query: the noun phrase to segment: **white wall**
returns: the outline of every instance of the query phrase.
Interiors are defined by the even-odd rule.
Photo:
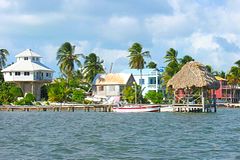
[[[34,73],[33,72],[29,72],[29,75],[26,75],[25,77],[24,72],[20,72],[20,76],[15,75],[15,72],[11,72],[12,74],[11,76],[9,72],[5,72],[4,75],[4,80],[7,81],[27,81],[42,80],[52,80],[52,75],[54,75],[50,72],[47,73],[51,73],[51,76],[48,76],[47,78],[46,73],[48,72],[42,72],[40,73],[39,71],[39,76],[37,80],[36,72],[34,77]],[[42,78],[41,73],[43,73],[43,77]]]

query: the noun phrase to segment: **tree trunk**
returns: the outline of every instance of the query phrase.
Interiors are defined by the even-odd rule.
[[[142,89],[142,69],[140,69],[140,92]],[[141,98],[140,99],[140,103],[142,103]],[[141,92],[141,94],[142,94],[142,93]]]

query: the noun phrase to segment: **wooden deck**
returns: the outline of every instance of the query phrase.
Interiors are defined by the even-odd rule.
[[[174,104],[173,107],[174,108],[174,112],[216,112],[216,107],[214,110],[214,107],[208,106],[206,106],[203,108],[202,104],[187,104],[189,105],[183,104]]]
[[[73,112],[77,110],[81,110],[87,112],[93,111],[96,112],[112,112],[112,107],[116,106],[114,105],[109,105],[95,104],[92,104],[88,105],[63,105],[45,106],[14,106],[6,105],[0,106],[0,111],[48,111],[57,112],[66,111]]]

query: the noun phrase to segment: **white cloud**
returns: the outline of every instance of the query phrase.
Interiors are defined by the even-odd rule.
[[[189,40],[190,40],[191,48],[192,48],[194,53],[196,53],[200,50],[216,51],[216,50],[220,48],[220,47],[215,41],[214,43],[213,36],[214,35],[207,34],[197,33],[193,33]]]
[[[95,53],[103,59],[105,63],[109,64],[113,63],[118,59],[123,57],[126,58],[128,54],[127,50],[114,49],[100,48],[94,48],[93,51]]]
[[[5,9],[10,7],[11,6],[11,2],[10,2],[6,0],[0,0],[0,9]]]
[[[105,24],[105,22],[101,24],[100,33],[103,37],[114,40],[124,40],[128,39],[132,36],[134,36],[138,34],[140,30],[140,25],[137,19],[133,17],[127,16],[113,16],[109,18]]]

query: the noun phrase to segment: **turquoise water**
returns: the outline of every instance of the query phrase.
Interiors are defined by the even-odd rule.
[[[93,112],[0,112],[0,159],[97,159],[160,159],[207,159],[240,159],[240,109],[219,109],[217,113],[115,113]]]

